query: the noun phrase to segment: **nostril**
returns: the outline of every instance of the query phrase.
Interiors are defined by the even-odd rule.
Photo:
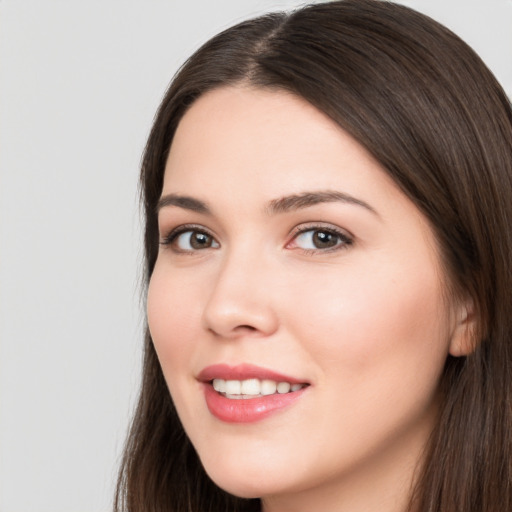
[[[237,335],[242,335],[245,333],[251,333],[256,332],[259,330],[257,328],[250,325],[239,325],[232,329],[231,334],[236,336]],[[209,332],[210,331],[216,334],[220,334],[212,328],[209,328]]]
[[[271,332],[271,328],[267,331],[258,328],[247,324],[243,324],[228,330],[218,326],[208,327],[207,326],[207,330],[215,336],[215,338],[238,339],[238,338],[249,337],[251,338],[256,337],[263,337],[268,336]]]
[[[236,329],[243,330],[255,331],[256,329],[256,328],[250,325],[241,325],[236,328]]]
[[[237,326],[233,329],[233,335],[238,335],[251,334],[258,331],[259,330],[255,327],[248,324],[245,324]]]

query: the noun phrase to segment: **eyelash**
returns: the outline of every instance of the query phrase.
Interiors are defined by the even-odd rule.
[[[203,234],[215,240],[215,237],[207,230],[203,227],[198,225],[190,224],[186,224],[178,227],[174,229],[160,241],[160,245],[166,247],[171,247],[173,251],[179,254],[185,254],[190,255],[195,253],[200,250],[182,250],[175,246],[173,248],[173,244],[177,241],[178,237],[188,232],[193,232]]]
[[[329,235],[333,235],[338,238],[338,242],[335,246],[327,248],[318,248],[306,249],[298,247],[290,248],[294,250],[299,250],[307,255],[321,253],[329,253],[347,249],[348,246],[352,245],[354,241],[352,236],[345,231],[330,225],[328,226],[317,223],[307,225],[301,224],[292,230],[292,238],[290,242],[288,242],[287,247],[296,242],[300,236],[310,232],[325,233]]]
[[[342,250],[353,244],[353,237],[346,232],[331,226],[325,226],[317,223],[308,225],[301,224],[292,230],[292,240],[286,244],[286,248],[294,250],[301,250],[305,255],[320,253],[328,253]],[[191,224],[185,224],[174,229],[160,241],[160,245],[166,247],[171,247],[173,251],[179,254],[184,254],[191,255],[205,249],[187,250],[180,249],[172,246],[177,241],[178,237],[188,232],[193,232],[205,235],[212,238],[217,245],[218,243],[213,235],[202,226]],[[326,248],[318,248],[306,249],[298,247],[290,247],[300,236],[310,232],[322,232],[337,237],[338,242],[335,246]]]

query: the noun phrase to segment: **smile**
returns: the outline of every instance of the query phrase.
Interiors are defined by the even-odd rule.
[[[284,394],[298,391],[307,385],[305,384],[292,384],[288,382],[277,382],[273,380],[266,379],[262,380],[254,378],[245,380],[234,380],[214,379],[212,383],[214,390],[226,397],[230,399],[249,399],[276,394]]]
[[[250,365],[241,365],[233,367],[225,365],[214,365],[204,369],[199,375],[199,379],[203,384],[205,398],[208,409],[212,415],[223,422],[232,423],[248,423],[262,420],[274,413],[294,404],[309,386],[308,382],[301,382],[294,378],[285,376],[266,369]]]

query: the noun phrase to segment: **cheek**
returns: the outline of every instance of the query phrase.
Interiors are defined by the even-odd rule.
[[[340,452],[355,459],[362,445],[370,453],[387,443],[393,443],[413,432],[418,432],[422,424],[427,430],[435,410],[435,400],[438,384],[447,355],[450,330],[441,289],[436,274],[416,269],[406,274],[384,266],[369,272],[343,272],[337,280],[332,272],[329,280],[324,280],[317,274],[313,280],[303,281],[302,293],[289,293],[289,328],[317,369],[318,409],[323,412],[316,421],[338,441],[324,448],[334,455],[330,461],[335,468]],[[352,439],[354,452],[348,449],[343,439]]]
[[[187,360],[192,346],[190,340],[194,338],[199,325],[200,313],[198,307],[199,301],[194,299],[194,287],[178,280],[178,275],[157,262],[149,284],[147,296],[147,315],[149,328],[156,351],[163,368],[166,378],[175,375],[174,368],[183,367],[183,361]]]
[[[370,377],[372,382],[378,382],[371,376],[386,373],[390,375],[418,371],[431,377],[438,375],[447,355],[449,336],[449,324],[438,277],[432,267],[385,265],[382,261],[378,267],[365,266],[365,272],[359,272],[354,268],[344,269],[337,274],[329,271],[325,276],[317,274],[312,279],[302,278],[302,292],[289,293],[290,329],[294,331],[297,338],[302,340],[311,356],[326,371],[338,372],[341,367],[352,383]],[[294,323],[293,318],[301,320]]]

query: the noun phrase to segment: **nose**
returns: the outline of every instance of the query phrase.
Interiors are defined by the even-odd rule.
[[[215,279],[214,285],[203,312],[203,319],[205,327],[219,337],[227,339],[233,339],[245,336],[258,337],[264,337],[272,334],[278,329],[278,317],[271,300],[273,280],[269,266],[264,263],[262,258],[239,254],[231,254],[223,261]]]

